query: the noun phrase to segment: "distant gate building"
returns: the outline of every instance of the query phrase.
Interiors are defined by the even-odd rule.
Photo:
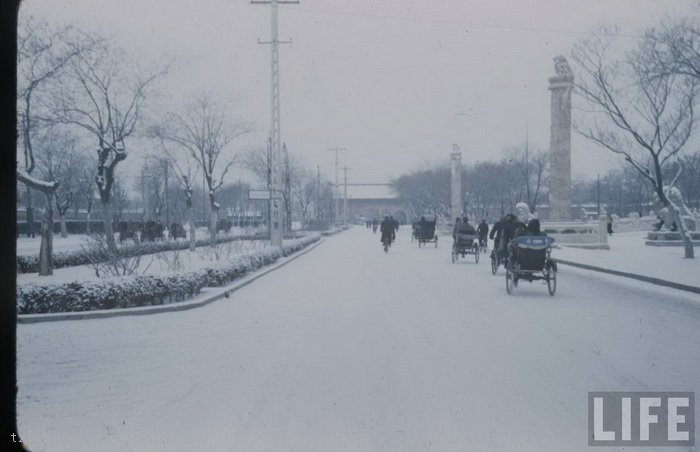
[[[366,220],[379,219],[386,215],[391,215],[402,224],[406,224],[410,220],[408,217],[409,211],[406,204],[392,188],[390,184],[386,183],[354,183],[348,185],[348,206],[349,220],[355,223],[359,223]]]

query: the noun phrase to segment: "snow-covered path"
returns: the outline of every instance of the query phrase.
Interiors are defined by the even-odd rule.
[[[513,296],[506,296],[503,273],[492,277],[486,258],[476,266],[471,259],[451,265],[447,237],[438,247],[418,248],[404,229],[389,254],[382,253],[377,235],[359,227],[329,239],[312,252],[223,300],[196,310],[145,316],[18,325],[19,422],[21,435],[35,451],[131,450],[322,451],[562,451],[587,450],[587,391],[671,390],[700,392],[700,300],[697,296],[562,267],[557,295],[550,298],[544,285],[521,283]]]

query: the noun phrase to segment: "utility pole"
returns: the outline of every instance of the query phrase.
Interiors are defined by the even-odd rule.
[[[597,215],[600,216],[600,177],[598,172],[597,177]]]
[[[169,160],[165,159],[163,160],[164,178],[164,192],[165,204],[166,224],[165,226],[168,230],[170,227],[169,204],[168,193],[168,174]]]
[[[320,165],[317,165],[317,171],[316,192],[316,219],[318,223],[320,220],[320,169]]]
[[[267,188],[272,194],[273,186],[273,182],[272,175],[273,177],[272,164],[272,139],[268,136],[267,145]],[[272,220],[273,200],[271,196],[271,200],[268,204],[267,208],[268,236],[272,242]]]
[[[149,208],[147,188],[147,181],[146,177],[147,167],[145,163],[143,168],[142,166],[141,177],[140,176],[141,181],[141,185],[143,206],[143,221],[148,220],[149,214]]]
[[[292,39],[285,41],[279,41],[278,18],[278,4],[298,4],[300,0],[251,0],[251,4],[269,4],[271,8],[271,41],[258,41],[259,44],[271,44],[271,148],[272,160],[271,165],[273,186],[271,200],[271,231],[270,237],[272,246],[282,247],[283,225],[282,221],[283,199],[278,199],[281,186],[281,142],[280,119],[280,94],[279,71],[279,44],[285,44],[292,43]]]
[[[284,184],[285,202],[285,226],[288,231],[291,231],[292,227],[292,210],[291,187],[291,175],[290,168],[289,153],[285,142],[283,145],[283,151],[285,162]]]
[[[343,209],[343,222],[346,226],[348,222],[347,200],[347,172],[349,168],[346,166],[343,167],[344,173],[344,188]]]
[[[334,200],[335,223],[338,224],[340,216],[339,189],[339,170],[338,153],[347,150],[344,148],[340,148],[336,146],[336,147],[328,149],[329,152],[335,152],[335,187],[333,196]]]
[[[529,208],[533,213],[536,209],[536,206],[531,205],[531,192],[530,188],[529,167],[529,148],[528,144],[529,138],[529,125],[527,120],[526,125],[525,150],[525,175],[526,181],[527,203]]]
[[[207,224],[206,217],[206,196],[207,192],[206,187],[205,170],[202,173],[202,192],[203,190],[202,197],[203,201],[202,208],[202,221],[205,225]]]

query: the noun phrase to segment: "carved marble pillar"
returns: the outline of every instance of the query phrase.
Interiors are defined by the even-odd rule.
[[[554,57],[556,75],[549,78],[549,89],[551,93],[551,117],[550,150],[549,210],[549,221],[572,221],[571,212],[571,97],[574,78],[566,59],[562,56]]]
[[[455,151],[450,154],[451,158],[451,215],[450,222],[454,221],[455,217],[462,216],[462,198],[461,194],[462,190],[461,178],[462,174],[461,156],[461,152]]]

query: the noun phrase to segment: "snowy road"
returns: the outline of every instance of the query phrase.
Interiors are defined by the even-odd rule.
[[[322,451],[558,451],[599,450],[587,448],[587,391],[675,390],[700,392],[700,300],[697,296],[562,267],[557,295],[550,298],[544,285],[521,283],[514,296],[506,296],[503,273],[492,277],[486,258],[477,266],[470,260],[451,265],[447,238],[438,249],[413,245],[407,230],[402,230],[394,247],[385,256],[375,235],[360,227],[331,238],[306,256],[235,293],[231,298],[195,310],[147,316],[18,325],[19,432],[35,451],[137,450]]]

